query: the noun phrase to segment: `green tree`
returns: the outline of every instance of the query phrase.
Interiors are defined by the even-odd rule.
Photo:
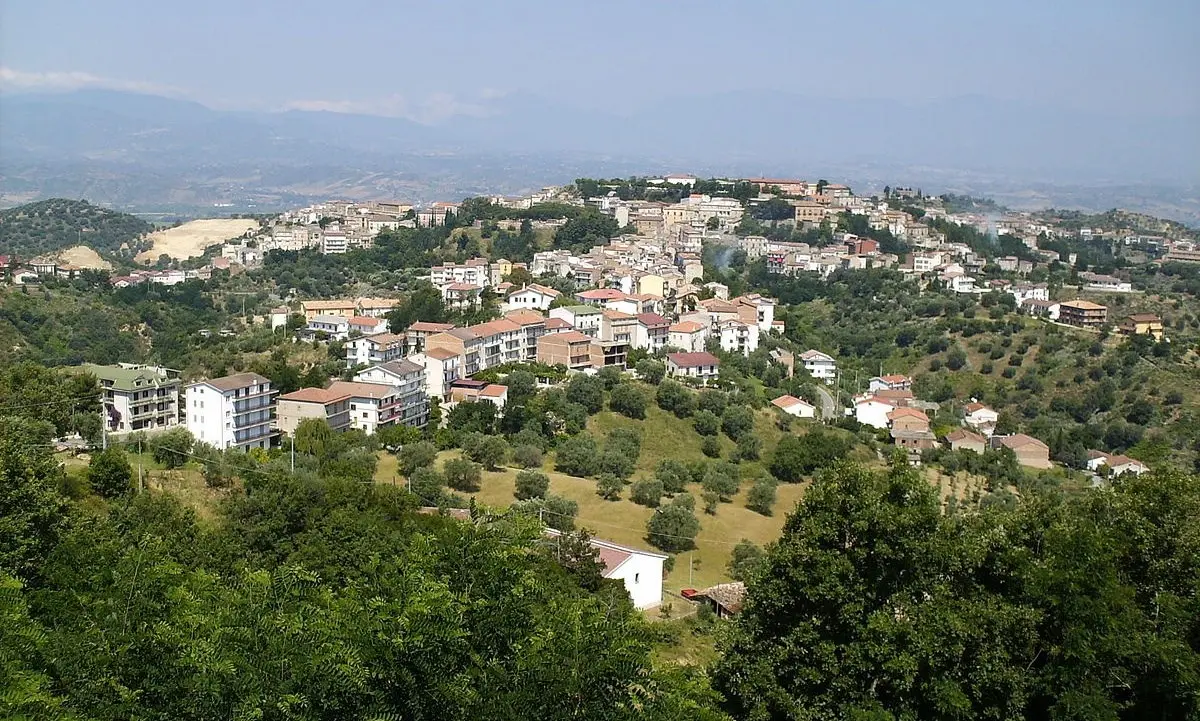
[[[467,457],[491,471],[497,470],[503,463],[508,452],[508,446],[502,437],[491,435],[473,434],[468,440],[464,441],[464,452]]]
[[[599,412],[603,409],[604,385],[598,378],[581,374],[577,374],[571,378],[567,385],[566,392],[568,401],[579,404],[586,409],[589,414],[594,414]]]
[[[613,501],[619,500],[625,484],[621,478],[611,473],[601,473],[597,480],[597,494],[602,498],[606,500]]]
[[[194,436],[185,428],[175,427],[153,437],[150,442],[153,458],[168,468],[179,468],[186,463],[194,445]]]
[[[657,385],[662,381],[665,374],[665,365],[660,361],[649,358],[645,358],[637,362],[635,368],[638,378],[652,385]]]
[[[437,447],[427,441],[420,441],[408,444],[402,447],[397,455],[397,469],[401,475],[410,478],[420,468],[432,468],[437,456]]]
[[[105,498],[116,498],[132,491],[132,481],[133,471],[125,452],[118,447],[114,446],[93,455],[89,464],[87,476],[92,489],[98,494]]]
[[[50,444],[56,430],[49,422],[0,415],[0,572],[28,580],[36,577],[46,556],[56,543],[68,506],[66,499],[57,490],[63,473],[52,454]]]
[[[621,383],[623,379],[623,374],[621,370],[615,366],[605,366],[598,371],[595,377],[600,381],[606,391],[612,391]]]
[[[764,562],[765,554],[762,548],[747,539],[741,539],[733,549],[730,560],[727,567],[730,577],[736,581],[748,581]]]
[[[736,460],[741,460],[750,461],[757,460],[760,456],[762,444],[761,439],[756,435],[747,433],[742,435],[737,441],[736,448]]]
[[[658,385],[655,397],[656,403],[661,409],[672,413],[680,418],[690,417],[695,408],[695,395],[681,384],[667,378]]]
[[[716,435],[705,435],[701,443],[701,450],[704,455],[710,458],[719,458],[721,454],[721,445]]]
[[[776,499],[777,484],[772,478],[758,478],[748,492],[746,506],[751,510],[765,516],[771,516]]]
[[[630,498],[633,502],[650,508],[657,508],[661,502],[664,491],[662,482],[656,478],[639,480],[632,485]]]
[[[543,454],[541,448],[535,445],[518,445],[513,452],[513,459],[515,463],[524,468],[540,468],[543,463]]]
[[[517,473],[515,484],[515,495],[518,500],[525,500],[535,498],[545,498],[548,491],[550,482],[547,475],[538,471],[530,470],[523,470]]]
[[[691,481],[691,473],[682,462],[672,459],[662,459],[656,468],[655,477],[662,483],[664,492],[670,494],[675,494],[685,492],[687,484]]]
[[[699,531],[700,526],[694,511],[694,500],[688,494],[682,494],[669,503],[656,509],[647,524],[647,539],[656,547],[669,552],[687,551],[694,547],[694,540]]]
[[[719,433],[720,427],[720,418],[715,414],[707,410],[700,410],[695,413],[692,418],[694,428],[698,434],[705,436],[715,436]]]
[[[633,419],[645,419],[646,398],[640,389],[631,383],[624,383],[617,386],[610,395],[609,405],[612,410]]]
[[[431,284],[422,284],[389,313],[387,317],[391,332],[401,334],[412,324],[419,321],[432,322],[447,322],[448,314],[444,305],[441,292]]]
[[[582,477],[592,476],[599,472],[600,457],[598,447],[594,438],[585,432],[561,442],[555,453],[555,466],[557,471],[570,475]]]
[[[408,476],[408,488],[418,499],[419,505],[439,505],[443,502],[445,495],[445,480],[443,476],[430,466],[423,466],[415,469]]]
[[[481,466],[466,459],[456,458],[447,460],[443,465],[442,472],[448,486],[455,490],[472,493],[480,490],[481,484]]]
[[[728,502],[733,496],[737,494],[740,483],[739,470],[736,465],[726,462],[714,462],[708,464],[701,484],[704,490],[715,494],[723,502]]]
[[[745,434],[753,431],[754,420],[753,413],[748,407],[739,405],[732,405],[727,407],[721,415],[721,428],[732,439],[737,441]]]

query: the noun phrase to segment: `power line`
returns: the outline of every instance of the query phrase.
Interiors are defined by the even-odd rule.
[[[82,396],[75,398],[29,404],[19,405],[0,406],[0,412],[11,410],[71,404],[77,404],[89,400],[98,400],[100,393],[98,390],[94,395]]]

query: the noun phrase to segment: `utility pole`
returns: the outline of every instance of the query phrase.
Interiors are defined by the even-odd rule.
[[[290,451],[290,471],[291,475],[294,475],[295,450],[294,445],[294,437],[289,439]]]
[[[693,587],[693,553],[689,551],[689,587]]]
[[[138,446],[138,490],[139,494],[143,492],[144,489],[143,474],[142,443],[141,438],[139,435]]]

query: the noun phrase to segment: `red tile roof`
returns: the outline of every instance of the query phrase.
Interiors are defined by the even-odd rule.
[[[677,367],[686,368],[709,366],[718,366],[720,362],[716,356],[706,352],[679,352],[668,354],[667,358]]]

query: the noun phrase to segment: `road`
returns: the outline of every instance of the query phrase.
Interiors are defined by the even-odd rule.
[[[820,401],[821,409],[821,416],[823,420],[834,421],[838,419],[838,415],[835,400],[832,395],[821,385],[816,385],[816,391]]]

